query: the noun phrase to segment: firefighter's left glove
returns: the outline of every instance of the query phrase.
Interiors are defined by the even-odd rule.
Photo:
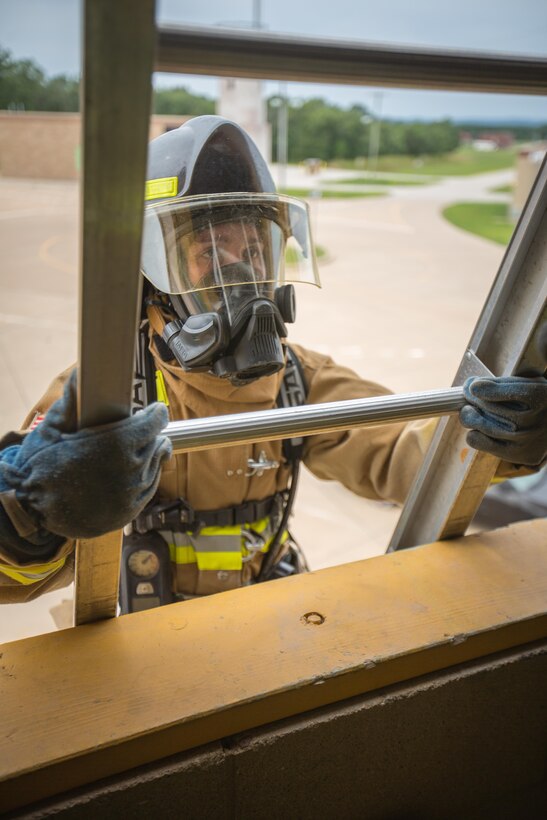
[[[547,378],[527,378],[511,376],[469,379],[464,383],[464,393],[467,403],[460,412],[460,420],[463,426],[471,430],[467,435],[467,444],[478,450],[482,450],[513,464],[533,467],[540,466],[547,458]]]
[[[164,405],[156,403],[122,421],[78,430],[76,426],[76,374],[75,370],[66,385],[63,396],[50,409],[42,422],[26,436],[22,444],[5,451],[2,466],[2,484],[15,491],[16,497],[22,507],[41,529],[65,537],[94,537],[120,528],[133,519],[153,497],[159,482],[162,464],[171,454],[171,442],[160,432],[167,425],[168,415]]]

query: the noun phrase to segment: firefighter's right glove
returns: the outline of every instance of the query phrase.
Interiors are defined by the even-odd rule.
[[[121,528],[139,514],[155,493],[160,477],[162,463],[170,456],[172,448],[169,440],[160,434],[167,423],[168,415],[164,405],[156,403],[122,421],[78,430],[76,426],[76,374],[75,370],[66,384],[63,396],[50,409],[41,423],[26,436],[22,444],[8,448],[0,465],[0,483],[2,489],[14,490],[17,501],[39,528],[64,537],[94,537]]]

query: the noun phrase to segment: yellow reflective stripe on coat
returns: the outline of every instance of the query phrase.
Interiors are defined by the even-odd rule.
[[[274,536],[271,530],[271,522],[267,516],[252,524],[217,527],[205,527],[196,535],[189,533],[170,533],[163,530],[162,534],[169,546],[171,561],[178,565],[196,564],[199,570],[227,571],[242,570],[243,559],[255,551],[248,548],[248,542],[242,533],[246,530],[251,531],[263,537],[265,542],[258,551],[264,553],[268,551]],[[282,544],[287,538],[289,533],[285,531],[281,539]]]
[[[242,565],[241,536],[237,534],[236,536],[228,536],[223,543],[219,543],[219,537],[212,538],[210,544],[204,543],[200,536],[199,550],[192,545],[180,545],[168,543],[171,561],[178,565],[197,564],[199,570],[240,570]],[[218,550],[219,546],[228,548]]]
[[[173,563],[180,564],[185,564],[196,563],[196,556],[193,546],[187,545],[180,545],[169,543],[170,558]]]
[[[169,406],[169,402],[163,374],[160,370],[156,370],[155,375],[156,391],[157,401],[164,403],[167,406]]]
[[[12,579],[24,585],[29,585],[42,580],[55,572],[65,564],[66,556],[53,562],[37,565],[32,565],[23,567],[16,567],[0,564],[0,572]]]
[[[198,570],[226,570],[230,571],[241,570],[243,565],[241,527],[211,527],[203,529],[197,537],[190,535],[195,551]]]
[[[243,558],[241,550],[226,550],[218,551],[214,549],[210,551],[196,551],[197,566],[200,571],[238,571],[242,569],[243,563]]]

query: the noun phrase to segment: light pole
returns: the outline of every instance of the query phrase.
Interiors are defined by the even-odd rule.
[[[377,165],[380,143],[380,134],[382,118],[382,112],[383,92],[377,92],[373,95],[374,103],[374,115],[371,127],[369,146],[369,154],[368,161],[370,174],[375,174]]]
[[[256,29],[261,29],[261,0],[253,0],[253,4],[252,27]]]
[[[370,126],[373,121],[373,117],[369,114],[365,114],[361,116],[360,121],[367,129],[367,139],[368,147],[369,159],[367,163],[367,171],[368,169],[368,165],[370,162],[370,142],[371,138],[370,131],[368,130]],[[358,164],[361,166],[361,163]]]
[[[278,188],[286,188],[286,176],[288,157],[288,113],[287,90],[286,83],[279,82],[279,93],[277,97],[272,98],[270,102],[271,106],[277,109],[277,134],[276,147],[278,170]]]

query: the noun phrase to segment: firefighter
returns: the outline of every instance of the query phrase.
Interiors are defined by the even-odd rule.
[[[287,529],[301,460],[320,479],[338,481],[360,496],[403,503],[430,440],[436,421],[391,424],[293,439],[173,455],[163,431],[168,419],[178,420],[387,394],[387,390],[334,363],[330,358],[288,342],[287,325],[295,321],[295,283],[319,284],[306,203],[276,193],[267,165],[241,127],[218,117],[196,117],[150,144],[141,266],[145,281],[136,368],[134,414],[123,422],[76,430],[76,372],[62,374],[29,414],[22,432],[4,437],[0,454],[0,589],[4,601],[24,600],[68,582],[72,578],[74,541],[123,527],[132,550],[160,541],[168,557],[170,601],[205,595],[304,570],[306,562]],[[461,423],[470,429],[469,444],[504,459],[497,474],[501,476],[540,466],[547,454],[547,379],[510,377],[472,380],[464,387],[468,403],[461,412]]]

